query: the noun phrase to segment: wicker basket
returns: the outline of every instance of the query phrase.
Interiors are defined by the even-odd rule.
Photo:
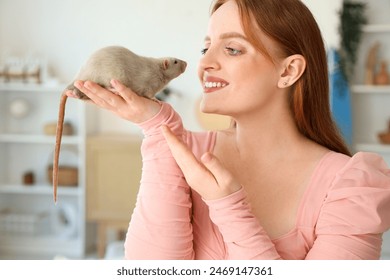
[[[57,123],[49,123],[44,126],[44,134],[47,135],[56,135]],[[63,124],[63,128],[62,135],[66,135],[67,136],[72,135],[74,134],[74,130],[72,125],[70,123],[66,122]]]
[[[58,172],[58,185],[63,186],[77,186],[78,184],[78,169],[77,167],[65,166],[60,166]],[[48,179],[51,184],[53,184],[53,167],[54,166],[50,165],[47,172]]]

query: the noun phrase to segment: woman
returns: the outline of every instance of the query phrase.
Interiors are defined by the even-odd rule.
[[[232,118],[232,126],[225,131],[194,133],[185,130],[179,117],[168,104],[156,102],[139,97],[115,80],[112,84],[119,95],[114,95],[91,82],[76,82],[76,86],[91,98],[97,105],[137,124],[143,129],[145,136],[142,147],[143,173],[136,206],[130,223],[125,246],[127,259],[376,259],[380,257],[382,233],[388,229],[390,224],[390,171],[381,158],[375,154],[359,153],[352,157],[337,132],[331,118],[328,101],[328,82],[325,52],[319,28],[309,10],[298,0],[218,0],[214,3],[205,41],[205,46],[199,66],[199,77],[204,89],[202,108],[204,112],[227,115]]]

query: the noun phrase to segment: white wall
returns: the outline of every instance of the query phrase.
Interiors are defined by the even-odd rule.
[[[4,54],[19,55],[35,54],[45,56],[48,60],[51,71],[61,82],[69,83],[76,73],[79,67],[91,52],[103,46],[115,44],[123,45],[142,55],[151,56],[176,56],[188,62],[187,72],[170,83],[173,89],[183,95],[183,98],[170,100],[182,116],[186,127],[192,129],[199,129],[194,114],[195,99],[200,96],[201,90],[196,71],[202,43],[206,30],[211,0],[184,1],[180,0],[38,0],[31,1],[18,0],[0,0],[0,55]],[[335,14],[342,0],[319,1],[315,0],[305,0],[305,2],[314,13],[320,24],[328,45],[337,45],[337,37],[336,30],[338,16]],[[135,129],[130,124],[103,110],[96,110],[98,115],[98,131],[124,131]]]
[[[303,0],[303,1],[311,11],[319,25],[327,48],[338,47],[340,43],[340,39],[338,30],[339,26],[339,11],[341,11],[343,0],[329,0],[325,1],[313,0]]]

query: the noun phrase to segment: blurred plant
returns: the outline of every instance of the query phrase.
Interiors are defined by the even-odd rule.
[[[357,59],[357,53],[360,43],[362,35],[362,26],[368,22],[365,15],[366,5],[365,3],[354,2],[344,1],[342,9],[340,12],[340,23],[339,30],[341,38],[339,54],[340,54],[340,69],[345,79],[349,84],[353,75],[354,69],[355,64]]]

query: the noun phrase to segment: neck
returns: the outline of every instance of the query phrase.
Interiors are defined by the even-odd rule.
[[[292,155],[303,143],[307,143],[308,140],[300,134],[297,128],[289,110],[284,110],[277,113],[274,111],[267,114],[263,112],[256,115],[251,115],[247,117],[238,117],[236,120],[236,126],[232,133],[234,135],[237,151],[244,157],[249,156],[253,157],[256,154],[266,156],[270,159],[274,158],[279,159],[286,157],[286,155]]]

